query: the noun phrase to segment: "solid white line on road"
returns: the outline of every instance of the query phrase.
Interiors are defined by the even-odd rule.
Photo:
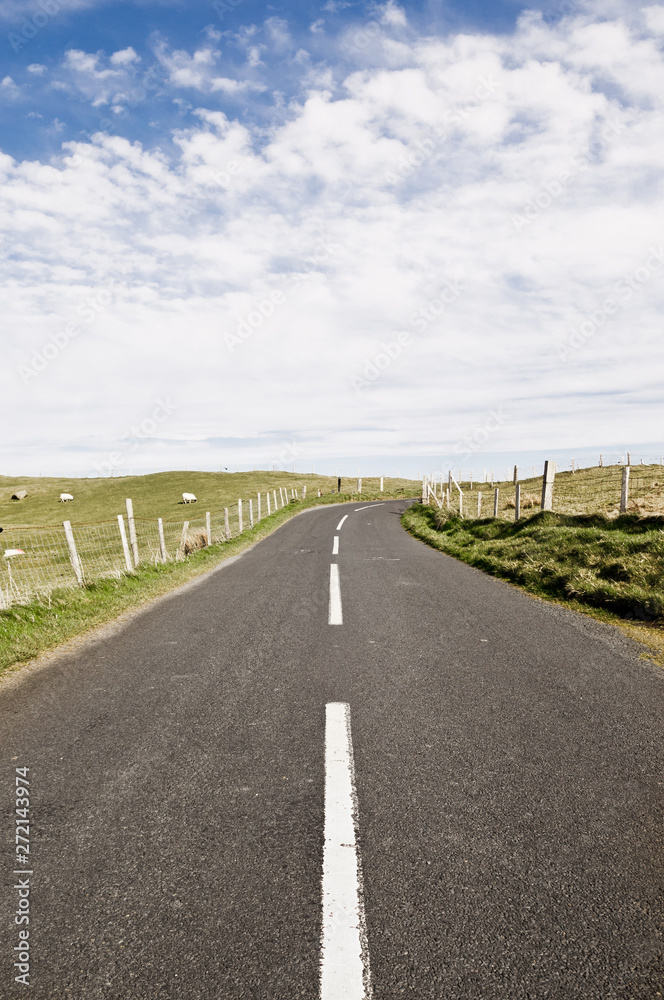
[[[329,608],[329,616],[328,623],[331,625],[339,625],[343,624],[340,586],[339,569],[339,565],[335,563],[330,565],[330,585]]]
[[[372,996],[367,935],[361,886],[362,882],[360,857],[356,839],[357,821],[356,796],[349,706],[344,703],[327,703],[326,708],[325,766],[325,817],[322,898],[323,909],[320,1000],[369,1000]]]
[[[343,517],[337,526],[337,531],[340,530],[344,522],[347,518],[348,514]]]
[[[380,503],[378,504],[374,504],[355,509],[354,512],[356,512],[364,510],[369,509],[372,507],[380,506],[384,504]]]
[[[334,537],[332,554],[336,556],[339,552],[339,535]]]

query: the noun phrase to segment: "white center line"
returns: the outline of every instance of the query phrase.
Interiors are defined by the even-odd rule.
[[[339,568],[338,564],[334,563],[330,565],[330,584],[329,607],[329,614],[328,623],[331,625],[339,625],[343,624],[341,596],[340,587]]]
[[[339,537],[338,535],[334,537],[332,554],[335,555],[339,554]]]
[[[380,503],[378,504],[373,504],[359,508],[355,508],[354,512],[356,512],[364,510],[369,509],[372,507],[380,506],[384,504]]]
[[[322,888],[323,915],[320,994],[321,1000],[371,1000],[372,994],[367,936],[361,885],[361,865],[356,838],[357,822],[356,795],[349,706],[344,703],[327,703],[326,708],[325,760],[325,831]]]
[[[347,518],[348,514],[343,517],[337,526],[337,531],[340,530],[344,522]]]

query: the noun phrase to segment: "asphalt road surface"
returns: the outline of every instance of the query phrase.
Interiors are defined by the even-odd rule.
[[[403,996],[423,1000],[651,1000],[664,994],[662,926],[664,672],[643,659],[614,631],[522,594],[411,539],[399,525],[402,502],[321,508],[298,516],[237,560],[153,606],[110,635],[0,688],[2,834],[5,887],[2,900],[0,996],[83,1000],[297,1000],[394,1000]],[[29,864],[15,860],[15,768],[29,767]],[[27,952],[13,915],[29,910],[29,988],[14,981],[16,956]]]

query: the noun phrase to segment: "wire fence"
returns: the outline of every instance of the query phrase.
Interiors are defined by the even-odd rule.
[[[54,589],[71,588],[105,578],[119,578],[141,565],[156,565],[185,559],[195,550],[229,541],[294,500],[306,499],[306,489],[278,487],[215,512],[193,513],[182,520],[147,520],[133,517],[133,509],[128,501],[127,513],[110,522],[74,525],[63,521],[63,527],[4,528],[0,537],[0,609],[38,597],[48,598]]]
[[[478,482],[468,479],[458,480],[450,474],[447,480],[424,478],[423,497],[431,504],[468,518],[487,518],[514,519],[532,514],[541,509],[549,509],[562,514],[576,515],[597,513],[613,517],[625,512],[642,516],[664,515],[664,467],[659,464],[630,466],[626,465],[603,466],[559,473],[550,462],[548,500],[544,498],[544,475],[521,479],[517,471],[511,480],[499,482]]]

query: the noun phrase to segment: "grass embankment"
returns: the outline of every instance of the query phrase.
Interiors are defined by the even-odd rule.
[[[515,584],[543,599],[552,600],[624,628],[629,634],[654,648],[661,658],[664,653],[664,517],[627,514],[613,518],[600,514],[567,515],[545,511],[513,522],[496,519],[465,520],[444,510],[416,504],[403,513],[402,523],[410,533],[428,544],[477,568]]]
[[[60,525],[65,517],[74,525],[113,521],[118,513],[125,513],[125,498],[132,498],[136,518],[153,519],[161,517],[166,521],[180,521],[193,510],[182,503],[182,492],[193,492],[197,498],[197,511],[218,511],[237,502],[238,498],[245,500],[281,486],[300,490],[306,484],[309,497],[315,495],[318,488],[325,494],[337,489],[337,478],[284,472],[213,473],[176,471],[137,476],[86,479],[27,477],[16,479],[0,476],[0,527],[26,527]],[[407,480],[386,478],[384,496],[403,495],[412,496],[419,493],[420,485]],[[363,479],[362,499],[372,496],[379,491],[380,479],[372,477]],[[357,487],[357,478],[343,477],[342,494],[352,496]],[[28,490],[28,497],[21,501],[11,501],[12,493],[22,489]],[[60,492],[73,494],[75,501],[64,504],[59,501]]]
[[[106,624],[193,579],[265,537],[298,512],[320,505],[341,503],[357,500],[357,495],[331,494],[320,498],[312,497],[304,501],[294,501],[231,540],[194,551],[184,561],[141,565],[131,574],[126,574],[119,578],[102,579],[80,588],[55,590],[46,597],[0,611],[0,674],[72,639],[84,635],[100,625]],[[363,487],[362,500],[390,499],[390,492],[365,491]],[[404,496],[407,490],[398,486],[391,495]]]

